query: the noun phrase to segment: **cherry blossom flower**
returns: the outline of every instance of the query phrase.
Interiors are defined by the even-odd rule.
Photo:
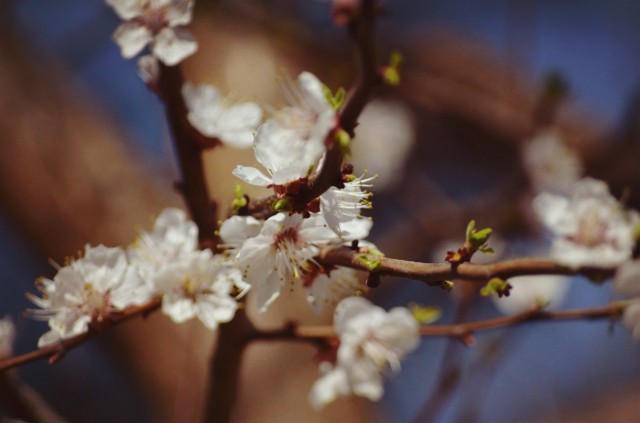
[[[149,45],[153,55],[167,66],[175,65],[196,51],[197,44],[190,32],[181,27],[191,22],[194,0],[105,0],[125,22],[120,25],[113,35],[114,41],[119,45],[123,57],[132,58]]]
[[[247,239],[257,236],[260,232],[264,222],[258,220],[251,216],[232,216],[223,222],[220,227],[219,234],[223,242],[222,247],[232,251],[237,251]]]
[[[254,141],[255,159],[268,171],[269,177],[254,167],[238,166],[234,169],[233,174],[249,184],[261,186],[284,185],[309,176],[319,168],[321,159],[326,151],[325,140],[336,124],[336,112],[327,100],[322,84],[312,73],[304,72],[298,78],[299,88],[288,87],[287,95],[291,105],[275,112],[273,116],[259,128]]]
[[[552,275],[532,275],[528,276],[521,276],[509,278],[508,281],[512,288],[509,292],[509,296],[504,296],[500,297],[492,295],[491,298],[496,306],[503,314],[510,315],[526,311],[538,306],[543,306],[551,309],[559,307],[564,299],[569,288],[570,278],[564,276]]]
[[[360,213],[361,209],[366,208],[371,208],[371,203],[369,200],[372,194],[366,190],[371,187],[370,181],[376,177],[365,178],[363,175],[350,181],[344,183],[344,188],[340,189],[332,187],[323,193],[320,198],[320,209],[329,227],[345,241],[349,241],[357,239],[363,239],[367,237],[373,224],[371,220],[363,217]]]
[[[334,326],[340,339],[335,366],[325,362],[321,368],[323,374],[312,387],[309,397],[310,403],[314,408],[319,409],[340,396],[348,395],[352,393],[376,401],[380,399],[384,391],[383,384],[384,380],[383,376],[389,369],[396,374],[400,369],[400,362],[405,355],[416,349],[419,343],[419,325],[409,310],[403,307],[397,307],[387,311],[372,304],[362,297],[350,297],[341,301],[336,310],[334,318]]]
[[[619,293],[628,296],[633,296],[635,299],[632,304],[625,308],[623,319],[625,325],[631,329],[633,338],[640,341],[640,260],[626,261],[617,269],[613,284],[614,289]]]
[[[201,250],[188,256],[185,260],[181,260],[157,278],[158,289],[163,293],[162,306],[163,313],[167,315],[176,323],[181,323],[196,317],[209,329],[215,330],[220,322],[229,322],[233,317],[237,308],[237,303],[231,296],[232,289],[236,285],[241,283],[241,276],[238,270],[229,266],[223,257],[212,254],[210,250]]]
[[[141,232],[138,239],[128,248],[127,253],[132,266],[136,268],[142,278],[147,284],[147,297],[151,297],[155,292],[155,281],[166,272],[175,273],[171,268],[186,260],[197,251],[198,239],[198,228],[194,222],[187,219],[184,211],[176,208],[166,208],[155,220],[153,232]]]
[[[6,316],[2,319],[0,319],[0,359],[10,357],[13,353],[13,346],[15,338],[15,327],[10,317]]]
[[[536,192],[548,192],[562,194],[568,193],[573,185],[579,180],[582,174],[582,164],[576,151],[565,144],[558,130],[546,130],[538,133],[523,147],[522,158],[524,167]]]
[[[273,216],[266,221],[257,236],[246,239],[237,252],[237,262],[244,280],[256,291],[256,298],[258,309],[263,312],[278,297],[283,286],[296,280],[300,280],[306,262],[312,259],[319,251],[318,245],[337,240],[335,233],[328,228],[326,223],[321,215],[314,215],[304,220],[300,215],[289,216],[281,213]]]
[[[354,269],[343,267],[338,267],[331,270],[329,274],[321,273],[314,276],[305,286],[307,293],[307,300],[311,304],[314,311],[319,314],[326,308],[333,309],[339,302],[345,298],[356,295],[360,295],[368,290],[365,273]]]
[[[84,256],[59,269],[53,280],[41,279],[38,285],[43,297],[30,296],[31,300],[42,310],[31,310],[32,316],[48,321],[51,330],[39,339],[38,346],[46,345],[56,341],[78,335],[87,331],[90,323],[98,324],[106,320],[114,313],[131,305],[143,303],[147,296],[140,296],[138,288],[142,283],[137,272],[128,265],[125,252],[120,248],[109,248],[102,245],[95,247],[86,245]]]
[[[214,86],[204,84],[196,86],[186,83],[181,91],[188,109],[188,119],[192,126],[205,136],[218,139],[227,145],[237,148],[248,148],[253,144],[254,133],[261,121],[262,111],[257,104],[250,102],[233,105],[227,105]]]
[[[607,185],[603,182],[589,178],[585,178],[576,183],[570,198],[544,193],[537,196],[534,200],[534,210],[545,225],[556,236],[550,253],[557,263],[571,267],[590,266],[615,266],[630,258],[636,241],[635,236],[637,225],[640,220],[637,213],[625,211],[622,206],[609,192]]]

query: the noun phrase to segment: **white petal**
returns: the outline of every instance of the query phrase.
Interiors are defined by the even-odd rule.
[[[151,55],[147,55],[140,57],[137,63],[137,73],[146,84],[157,84],[160,74],[159,64],[157,59]]]
[[[334,401],[338,396],[347,396],[350,392],[350,387],[346,372],[342,368],[338,367],[327,372],[315,382],[309,394],[309,402],[314,409],[319,410],[329,403]]]
[[[245,182],[252,185],[263,186],[271,185],[274,182],[257,169],[256,168],[238,165],[232,172],[233,175],[241,179]]]
[[[131,58],[137,54],[152,40],[152,36],[149,30],[144,26],[136,22],[125,22],[119,26],[113,35],[113,40],[119,45],[123,58]]]
[[[179,0],[173,2],[167,10],[165,17],[166,20],[171,27],[190,24],[192,17],[192,12],[194,4],[194,0]]]
[[[182,323],[194,317],[195,315],[195,306],[192,300],[174,295],[165,295],[162,304],[162,310],[163,314],[167,315],[176,323]]]
[[[278,272],[274,271],[268,276],[264,282],[255,287],[255,291],[256,305],[259,312],[265,312],[270,304],[276,300],[280,294],[282,284]]]
[[[624,295],[635,296],[640,296],[640,259],[623,263],[617,270],[614,280],[614,287],[616,291]]]
[[[189,31],[179,28],[164,28],[156,36],[152,46],[153,55],[169,67],[177,64],[187,57],[194,53],[197,49],[197,43]]]

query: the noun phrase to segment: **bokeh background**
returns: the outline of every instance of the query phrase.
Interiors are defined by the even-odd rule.
[[[528,254],[545,247],[543,234],[527,212],[532,194],[520,164],[520,146],[540,128],[534,114],[545,76],[554,71],[568,81],[570,96],[558,109],[554,122],[582,158],[586,174],[608,180],[616,197],[629,188],[628,205],[640,209],[640,72],[640,3],[632,1],[475,0],[388,0],[378,26],[379,53],[385,58],[394,47],[405,53],[404,82],[398,89],[383,88],[362,120],[353,156],[357,166],[382,174],[375,189],[373,241],[389,256],[419,260],[442,260],[443,242],[460,240],[467,221],[472,218],[500,233],[503,257]],[[35,277],[54,275],[47,258],[60,262],[86,244],[126,245],[166,206],[182,204],[171,188],[177,173],[161,104],[136,75],[135,60],[123,60],[110,36],[120,22],[112,10],[99,0],[0,0],[0,314],[11,315],[18,328],[17,353],[32,350],[46,325],[23,317]],[[247,352],[237,422],[411,422],[415,420],[439,422],[637,422],[640,418],[640,350],[623,327],[600,321],[532,325],[479,334],[473,349],[447,339],[427,339],[405,362],[401,373],[389,381],[384,401],[373,405],[361,400],[341,400],[317,414],[306,405],[306,395],[317,374],[311,347],[281,344],[255,345]],[[70,422],[191,422],[200,419],[208,358],[215,338],[197,323],[176,326],[163,316],[156,315],[121,327],[75,350],[54,367],[35,362],[19,369],[19,376]],[[187,80],[214,84],[237,100],[254,100],[264,104],[280,103],[278,79],[310,69],[331,87],[349,86],[354,73],[350,42],[343,29],[331,23],[329,2],[310,0],[198,0],[192,29],[201,46],[197,54],[183,63]],[[370,296],[385,308],[414,302],[442,307],[442,322],[497,315],[494,304],[460,284],[454,296],[410,281],[389,279]],[[250,164],[253,154],[218,148],[206,156],[213,195],[227,205],[234,181],[229,172],[237,163]],[[596,284],[577,277],[570,284],[564,308],[606,304],[615,297],[608,283]],[[259,320],[267,327],[292,317],[310,323],[330,322],[330,316],[313,316],[295,292]]]

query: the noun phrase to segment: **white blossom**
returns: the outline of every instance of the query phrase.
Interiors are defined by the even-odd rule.
[[[557,130],[547,130],[538,133],[524,145],[522,153],[523,164],[533,187],[536,192],[548,192],[561,194],[568,193],[573,185],[579,180],[582,174],[582,164],[577,152],[564,143],[560,134]]]
[[[244,280],[249,284],[255,292],[258,309],[263,312],[279,295],[281,290],[284,285],[300,279],[306,262],[312,259],[319,251],[318,245],[336,240],[336,234],[329,229],[320,215],[314,215],[304,220],[299,214],[290,216],[280,213],[273,216],[266,221],[257,236],[247,239],[237,251],[237,262]]]
[[[187,117],[192,126],[205,136],[218,139],[227,145],[237,148],[248,148],[253,144],[254,133],[262,118],[262,111],[258,105],[252,102],[232,105],[225,104],[225,100],[213,86],[203,84],[196,86],[186,83],[181,90],[188,109]]]
[[[491,297],[494,303],[503,314],[510,315],[526,311],[538,306],[542,306],[552,309],[560,306],[566,295],[570,282],[570,278],[564,276],[552,275],[531,275],[529,276],[520,276],[509,278],[508,281],[512,288],[508,296],[504,296],[500,298],[492,295]]]
[[[120,25],[113,35],[114,41],[119,45],[123,57],[132,58],[149,45],[153,56],[169,66],[175,65],[196,51],[197,44],[190,32],[181,27],[191,22],[194,0],[105,0],[125,22]]]
[[[305,285],[308,301],[312,306],[315,313],[322,313],[325,308],[333,309],[341,300],[350,296],[359,295],[367,291],[367,289],[365,273],[350,268],[340,267],[331,270],[329,274],[321,273],[317,275]]]
[[[370,183],[375,177],[366,178],[361,176],[344,183],[344,188],[340,189],[335,187],[331,187],[320,196],[320,209],[329,227],[345,241],[349,241],[357,239],[365,239],[368,235],[373,223],[370,219],[364,217],[360,214],[361,210],[371,208],[371,204],[370,200],[371,194],[367,189],[371,187]]]
[[[534,200],[534,209],[542,221],[555,236],[551,251],[552,258],[559,264],[573,267],[588,266],[615,266],[629,259],[635,244],[635,234],[639,219],[637,212],[626,212],[622,206],[609,192],[607,185],[602,181],[586,178],[576,183],[570,198],[546,193],[539,194]]]
[[[108,319],[111,314],[132,305],[146,301],[146,297],[139,294],[139,287],[142,283],[137,272],[128,265],[125,252],[120,248],[109,248],[102,245],[95,247],[86,245],[84,256],[59,269],[53,280],[41,279],[38,285],[43,297],[30,296],[31,301],[42,309],[31,311],[33,316],[48,321],[51,330],[43,335],[37,344],[41,346],[86,332],[90,323],[99,323]]]
[[[238,166],[234,169],[233,174],[249,184],[261,186],[283,185],[309,176],[320,167],[320,161],[326,150],[325,142],[329,132],[336,126],[336,113],[327,100],[322,84],[312,73],[302,72],[298,79],[299,87],[288,87],[287,94],[291,105],[275,112],[273,116],[259,128],[254,141],[254,148],[256,159],[268,171],[268,176],[254,167]]]
[[[615,290],[621,294],[634,297],[632,304],[626,307],[623,316],[623,320],[626,326],[632,331],[632,335],[636,340],[640,340],[640,260],[634,260],[623,263],[617,270],[614,279],[613,285]]]
[[[260,232],[264,223],[251,216],[232,216],[224,221],[221,225],[219,230],[219,234],[223,242],[222,247],[234,251],[240,248],[247,239],[257,236]]]
[[[13,353],[13,346],[15,338],[15,327],[10,317],[6,316],[0,320],[0,359],[10,357]]]
[[[419,325],[407,308],[397,307],[387,312],[361,297],[350,297],[343,300],[335,310],[334,325],[340,340],[340,344],[335,365],[323,364],[322,368],[323,374],[312,387],[309,397],[310,403],[314,408],[319,409],[340,396],[351,394],[362,396],[374,401],[379,400],[383,393],[384,374],[389,370],[397,373],[400,369],[400,362],[405,355],[416,349],[419,343]]]
[[[222,256],[214,256],[209,249],[196,252],[172,266],[158,278],[157,283],[159,290],[163,293],[162,304],[162,311],[178,324],[196,317],[209,329],[215,330],[219,323],[231,321],[237,308],[237,303],[231,296],[232,288],[241,282],[241,276],[238,270],[229,266]]]

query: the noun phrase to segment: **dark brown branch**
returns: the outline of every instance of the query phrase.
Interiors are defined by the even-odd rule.
[[[339,127],[353,137],[359,116],[369,100],[376,85],[380,83],[377,66],[374,42],[374,26],[376,11],[374,0],[363,0],[360,14],[353,19],[349,26],[349,32],[355,42],[358,60],[359,71],[357,79],[349,94],[339,117]],[[299,204],[305,205],[321,195],[328,189],[341,181],[340,173],[344,154],[338,143],[331,139],[326,141],[329,146],[325,156],[323,165],[319,172],[300,193],[295,200]],[[276,200],[275,195],[270,197],[250,202],[245,213],[258,217],[268,217],[276,212],[271,208]],[[332,131],[328,136],[333,138],[335,135]]]
[[[456,337],[466,341],[474,332],[518,325],[520,324],[541,321],[588,320],[607,318],[618,319],[626,306],[623,301],[606,306],[580,309],[574,309],[551,311],[535,308],[518,314],[456,324],[427,325],[420,328],[420,336],[439,336]],[[275,340],[292,341],[315,342],[337,337],[334,326],[296,326],[288,323],[283,328],[256,332],[250,340],[257,341],[271,341]]]
[[[359,253],[347,247],[324,249],[316,259],[322,264],[329,265],[338,265],[366,271],[372,271],[381,275],[397,276],[422,281],[432,285],[438,285],[442,280],[462,279],[483,282],[496,277],[504,279],[516,276],[554,274],[561,275],[612,276],[616,268],[604,268],[584,267],[575,269],[559,265],[549,260],[535,259],[517,259],[487,264],[463,263],[455,267],[449,263],[425,263],[373,256]],[[376,263],[373,267],[371,263]]]
[[[130,307],[118,314],[113,314],[109,320],[101,323],[99,328],[90,328],[88,332],[61,341],[25,354],[9,358],[4,360],[0,360],[0,372],[34,361],[49,357],[49,363],[53,364],[60,360],[67,352],[103,332],[135,317],[140,316],[144,316],[158,309],[161,304],[161,299],[157,298],[143,305]]]
[[[168,67],[162,65],[159,83],[159,93],[165,104],[167,116],[173,138],[182,178],[177,186],[184,198],[193,220],[199,228],[199,240],[202,247],[206,247],[216,251],[218,240],[216,235],[217,223],[216,204],[210,198],[204,170],[202,155],[202,146],[198,136],[187,120],[187,109],[181,92],[184,81],[181,70],[179,66]]]

